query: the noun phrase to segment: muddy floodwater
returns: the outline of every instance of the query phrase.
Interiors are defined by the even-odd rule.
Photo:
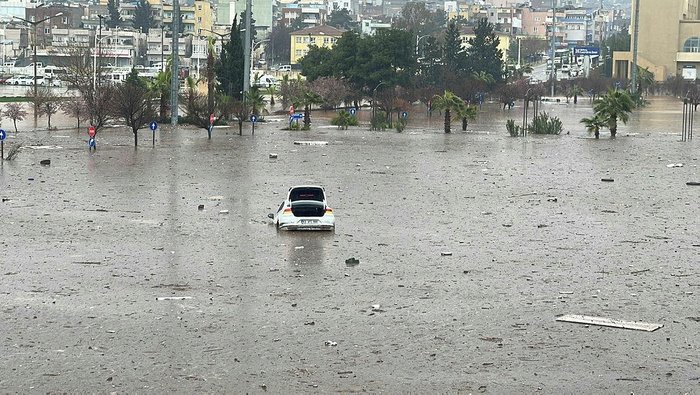
[[[4,148],[24,144],[16,158],[0,165],[0,393],[547,393],[700,393],[700,193],[698,165],[700,134],[691,142],[681,143],[681,104],[669,98],[653,98],[651,105],[634,114],[616,140],[591,138],[577,120],[591,114],[590,104],[543,104],[541,108],[563,119],[565,131],[561,136],[510,138],[505,131],[506,118],[522,120],[521,107],[504,112],[495,105],[486,106],[465,133],[456,122],[451,134],[443,134],[440,115],[427,120],[418,106],[409,116],[408,130],[371,132],[364,126],[341,130],[329,125],[330,113],[314,113],[311,132],[281,131],[286,119],[274,117],[239,136],[236,128],[216,128],[210,141],[202,129],[160,127],[153,148],[150,130],[141,131],[137,150],[130,132],[119,127],[98,133],[97,152],[88,153],[86,130],[69,129],[73,122],[57,115],[55,131],[29,131],[26,120],[16,134],[6,118],[2,125],[10,132]],[[336,232],[278,232],[266,216],[280,205],[290,185],[321,184],[336,215]],[[566,313],[664,325],[654,333],[555,321]],[[328,145],[298,145],[293,142],[314,140]],[[345,260],[355,257],[360,264],[348,265]]]

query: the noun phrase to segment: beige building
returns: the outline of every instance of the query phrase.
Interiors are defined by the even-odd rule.
[[[654,74],[656,81],[663,81],[670,76],[681,75],[688,79],[697,79],[697,70],[700,66],[700,14],[698,9],[700,0],[666,0],[663,6],[654,2],[640,2],[639,32],[638,41],[638,65],[642,68],[647,68]],[[615,52],[613,58],[613,75],[617,78],[629,78],[631,74],[632,53],[631,52]],[[632,10],[637,0],[633,0]]]
[[[295,64],[308,53],[311,46],[332,48],[336,42],[342,35],[344,31],[331,26],[323,25],[304,29],[290,33],[291,40],[290,63]]]

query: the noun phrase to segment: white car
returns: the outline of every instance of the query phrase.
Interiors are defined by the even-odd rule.
[[[29,78],[31,82],[31,77],[23,76],[15,76],[17,77],[13,77],[7,80],[6,83],[12,85],[25,85],[25,83],[24,81],[28,78]]]
[[[321,186],[311,185],[299,185],[290,188],[286,199],[279,207],[277,213],[267,215],[271,218],[278,229],[295,230],[335,230],[335,220],[333,211],[327,204],[325,191]]]

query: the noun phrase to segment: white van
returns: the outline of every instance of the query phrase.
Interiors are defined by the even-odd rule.
[[[271,86],[275,86],[280,85],[278,81],[274,76],[270,75],[264,75],[260,77],[254,82],[254,86],[258,87],[267,88]]]
[[[279,71],[284,72],[290,72],[292,70],[291,65],[282,65],[279,67]]]

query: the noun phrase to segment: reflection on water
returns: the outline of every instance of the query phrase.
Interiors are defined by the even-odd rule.
[[[292,265],[317,265],[325,263],[325,250],[334,238],[334,232],[320,231],[278,231],[278,238],[282,244],[286,245],[285,252],[285,258],[288,263]]]

